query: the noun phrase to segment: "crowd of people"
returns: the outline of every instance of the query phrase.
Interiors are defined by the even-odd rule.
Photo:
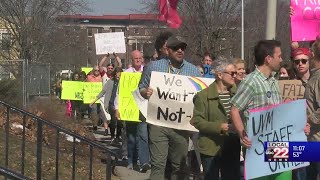
[[[170,32],[161,32],[156,40],[155,45],[156,55],[154,60],[145,65],[142,52],[135,50],[131,54],[132,63],[123,71],[120,58],[114,53],[115,64],[104,65],[106,60],[110,58],[109,54],[103,58],[84,79],[82,73],[74,73],[74,81],[103,82],[103,88],[95,100],[86,107],[89,112],[89,116],[93,123],[93,130],[97,130],[98,123],[101,118],[106,135],[111,134],[112,139],[111,144],[118,145],[122,142],[121,148],[122,152],[121,160],[127,160],[127,169],[133,169],[138,166],[140,172],[144,173],[151,168],[150,180],[169,179],[184,179],[192,173],[195,178],[203,178],[207,180],[236,180],[243,179],[243,165],[245,149],[251,147],[251,142],[246,133],[246,122],[249,116],[249,110],[282,103],[283,99],[279,90],[278,80],[286,80],[293,79],[300,80],[305,88],[305,96],[308,106],[308,123],[304,126],[305,133],[310,141],[320,141],[320,132],[319,128],[320,84],[320,39],[310,43],[311,47],[299,47],[296,42],[292,44],[291,60],[282,61],[281,42],[274,40],[264,40],[258,41],[254,48],[255,68],[251,73],[246,70],[247,64],[243,59],[219,56],[215,57],[209,53],[205,53],[202,60],[195,65],[185,60],[186,43]],[[204,76],[204,65],[211,65],[215,80],[209,87],[197,93],[194,97],[194,107],[193,116],[190,122],[199,132],[191,132],[148,124],[145,117],[140,113],[140,122],[132,122],[121,119],[118,107],[119,103],[119,81],[122,72],[143,73],[138,86],[141,96],[148,100],[155,91],[149,86],[152,71],[198,77]],[[320,168],[320,163],[313,163],[308,167],[264,177],[258,179],[277,179],[286,174],[297,180],[310,180],[319,178]],[[104,95],[104,108],[110,116],[102,116],[100,112],[100,105],[94,103]],[[80,112],[84,112],[80,101],[72,101],[72,106]],[[194,149],[190,152],[189,143],[194,145]]]

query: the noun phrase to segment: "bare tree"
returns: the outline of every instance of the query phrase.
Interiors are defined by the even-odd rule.
[[[55,40],[61,26],[57,20],[58,15],[70,14],[74,12],[79,12],[87,9],[85,0],[0,0],[0,21],[2,25],[10,34],[10,48],[6,51],[0,51],[0,59],[10,60],[13,59],[27,59],[33,62],[49,62],[52,55],[69,44],[71,37],[57,43]]]

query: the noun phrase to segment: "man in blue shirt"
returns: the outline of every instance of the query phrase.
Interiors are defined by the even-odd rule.
[[[164,175],[167,158],[169,158],[172,165],[172,171],[171,178],[172,180],[179,179],[183,179],[186,174],[184,170],[188,149],[188,145],[189,137],[190,133],[188,131],[178,130],[170,128],[157,126],[149,124],[148,128],[149,130],[149,144],[151,160],[151,170],[150,179],[155,180],[164,179]],[[140,93],[144,98],[149,99],[153,92],[153,90],[149,87],[151,75],[151,72],[154,71],[190,76],[201,77],[199,69],[195,66],[185,60],[184,59],[184,54],[187,44],[176,37],[172,35],[167,41],[166,47],[168,51],[168,57],[160,59],[161,60],[151,62],[145,70],[142,75],[141,80],[139,84]]]

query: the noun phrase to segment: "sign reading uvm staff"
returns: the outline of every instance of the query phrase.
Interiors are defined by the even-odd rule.
[[[271,141],[275,142],[284,141],[302,141],[306,142],[307,140],[304,130],[306,123],[306,100],[298,100],[262,109],[254,110],[250,111],[249,120],[247,124],[248,132],[248,136],[252,143],[251,147],[247,149],[246,154],[245,166],[246,168],[246,175],[247,179],[252,179],[282,172],[307,166],[310,164],[306,162],[264,162],[264,142]]]
[[[201,78],[158,72],[153,71],[151,75],[150,86],[154,91],[152,95],[149,100],[148,105],[147,122],[154,125],[176,129],[192,131],[199,131],[191,125],[190,121],[193,115],[193,98],[196,93],[208,87],[215,80],[211,78]]]

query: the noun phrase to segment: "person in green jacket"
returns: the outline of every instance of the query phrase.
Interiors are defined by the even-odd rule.
[[[203,166],[205,180],[216,180],[220,179],[220,173],[222,180],[240,180],[240,139],[234,130],[233,132],[233,126],[230,119],[230,111],[231,107],[230,100],[236,92],[235,81],[235,77],[237,73],[232,59],[230,59],[223,57],[219,57],[214,61],[213,68],[216,79],[209,87],[197,93],[194,98],[194,106],[193,117],[190,124],[194,125],[199,131],[198,149],[201,155],[201,162]]]

